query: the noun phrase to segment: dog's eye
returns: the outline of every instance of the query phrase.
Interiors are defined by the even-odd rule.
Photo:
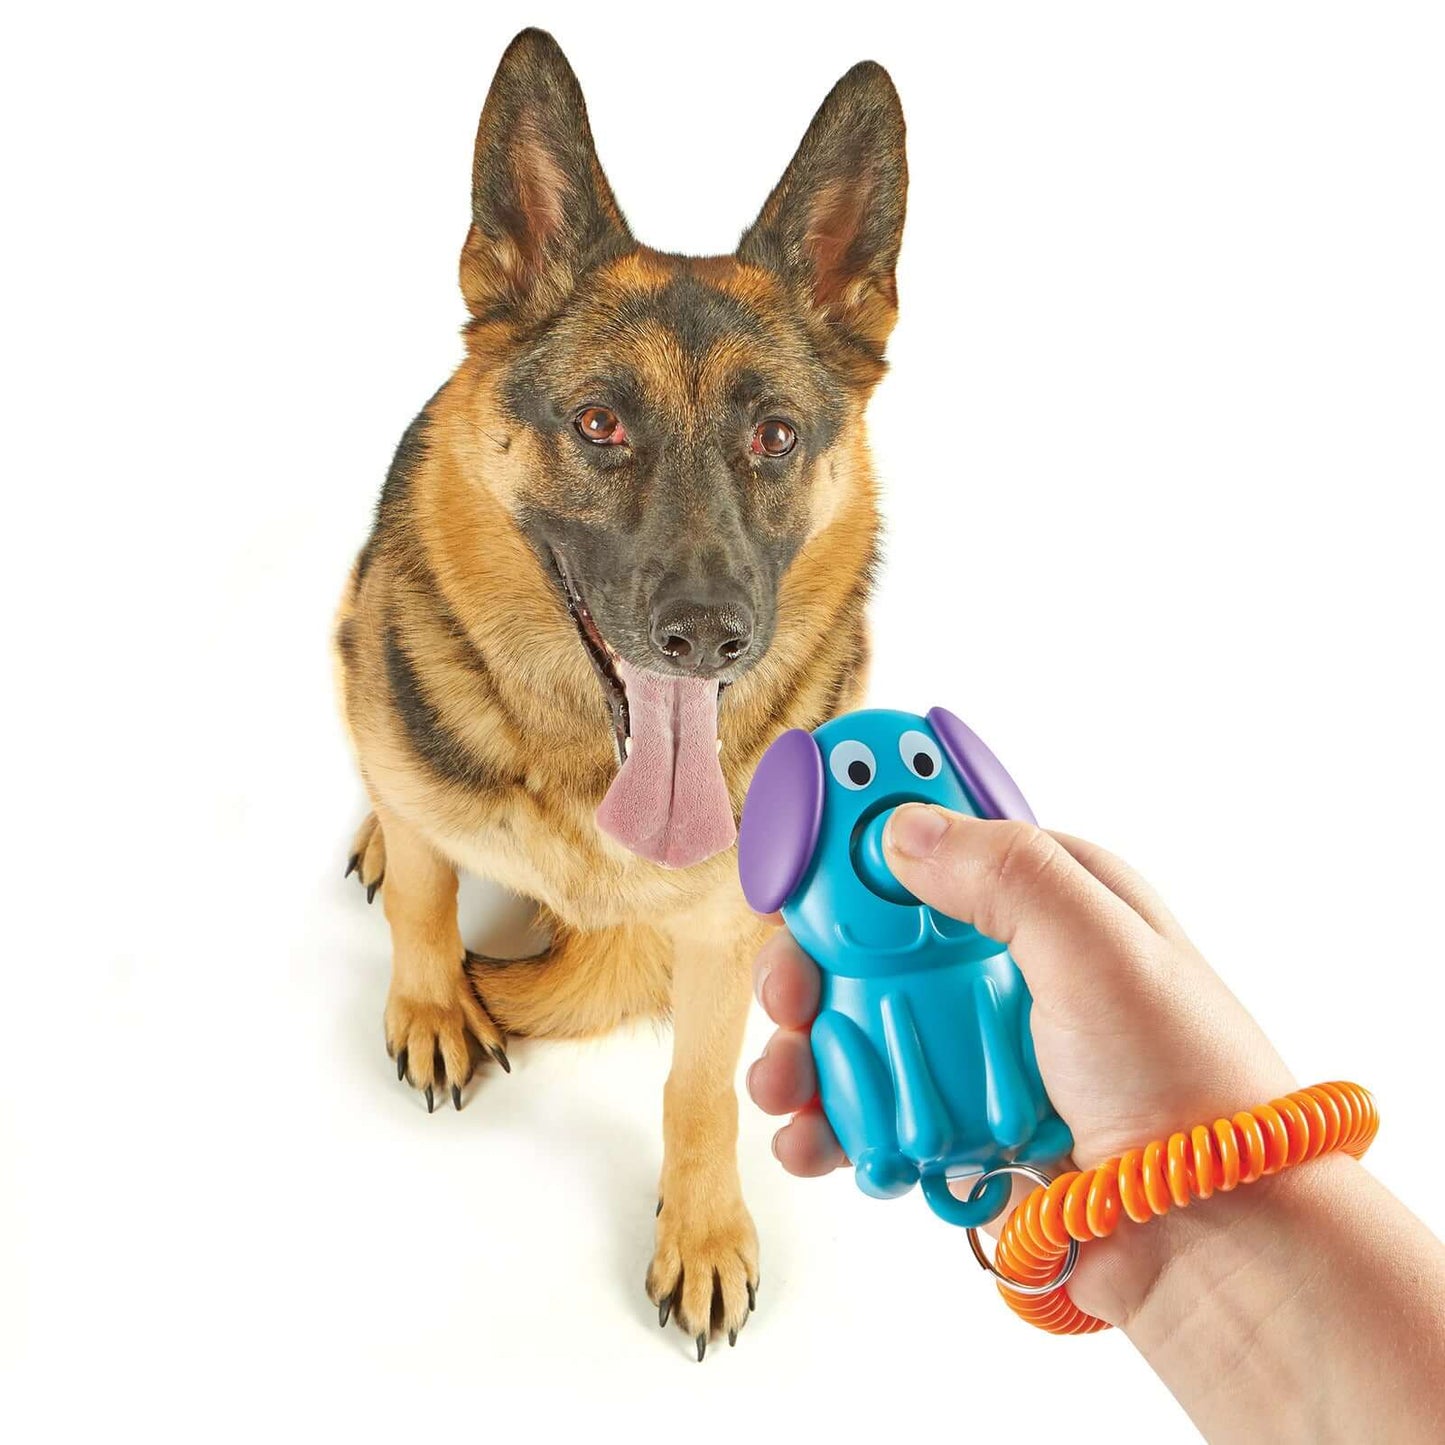
[[[914,775],[925,779],[937,776],[941,769],[942,761],[938,747],[932,739],[920,731],[908,731],[901,736],[899,744],[900,754],[905,765]]]
[[[582,437],[597,445],[618,445],[626,443],[628,439],[626,431],[616,413],[604,406],[594,405],[580,410],[574,419],[574,426]]]
[[[831,751],[829,760],[831,771],[838,782],[844,787],[855,791],[864,789],[871,783],[876,773],[876,761],[870,749],[860,742],[849,740],[838,743]]]
[[[775,418],[769,418],[758,424],[753,431],[750,448],[754,454],[775,458],[787,455],[795,446],[797,439],[796,431],[785,421]]]

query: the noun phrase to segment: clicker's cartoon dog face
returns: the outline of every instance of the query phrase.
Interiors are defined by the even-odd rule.
[[[889,814],[904,802],[930,803],[982,817],[1034,819],[1025,800],[992,753],[957,717],[940,707],[923,716],[888,710],[864,710],[833,720],[811,734],[795,729],[777,739],[762,759],[745,807],[739,841],[740,871],[749,904],[762,913],[784,909],[790,927],[806,949],[808,934],[827,936],[831,953],[840,942],[850,956],[856,954],[858,975],[876,970],[878,955],[915,954],[935,935],[958,943],[974,931],[925,907],[894,878],[883,857],[882,836]]]

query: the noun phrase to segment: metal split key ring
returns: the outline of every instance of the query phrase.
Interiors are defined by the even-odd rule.
[[[1047,1282],[1031,1285],[1020,1283],[1001,1273],[984,1252],[977,1228],[967,1228],[965,1232],[972,1252],[981,1267],[995,1278],[1001,1287],[1023,1296],[1043,1296],[1063,1286],[1074,1271],[1079,1255],[1079,1242],[1071,1237],[1061,1266]],[[1025,1164],[1004,1164],[983,1172],[974,1183],[965,1202],[972,1203],[978,1199],[992,1179],[1002,1176],[1025,1177],[1039,1187],[1046,1187],[1053,1181],[1040,1170]]]

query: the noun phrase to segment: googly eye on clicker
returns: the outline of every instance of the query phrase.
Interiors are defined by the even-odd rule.
[[[911,730],[903,733],[899,741],[899,750],[903,763],[913,775],[923,779],[936,778],[942,767],[941,752],[933,739],[921,731]]]
[[[873,780],[877,772],[876,760],[870,748],[856,740],[845,740],[835,745],[829,756],[829,765],[834,778],[844,787],[853,791],[859,791],[867,787]]]

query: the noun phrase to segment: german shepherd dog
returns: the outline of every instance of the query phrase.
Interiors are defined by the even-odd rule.
[[[903,116],[889,75],[874,62],[854,66],[825,99],[789,167],[732,256],[696,259],[654,251],[634,241],[597,159],[579,83],[553,38],[528,29],[505,52],[479,120],[472,178],[472,219],[460,260],[467,356],[403,435],[341,605],[333,640],[344,713],[371,803],[350,861],[370,897],[380,888],[394,952],[384,1036],[401,1078],[433,1102],[449,1088],[453,1104],[486,1059],[507,1070],[506,1038],[593,1036],[631,1018],[672,1016],[676,1044],[663,1099],[664,1148],[649,1296],[703,1351],[715,1330],[735,1337],[756,1302],[759,1245],[737,1176],[735,1075],[750,998],[750,962],[768,928],[745,908],[732,847],[740,802],[762,751],[786,727],[812,728],[861,701],[868,650],[865,615],[879,527],[863,417],[896,316],[895,270],[907,194]],[[458,869],[494,880],[535,901],[553,939],[541,958],[505,963],[467,954],[457,919]]]

